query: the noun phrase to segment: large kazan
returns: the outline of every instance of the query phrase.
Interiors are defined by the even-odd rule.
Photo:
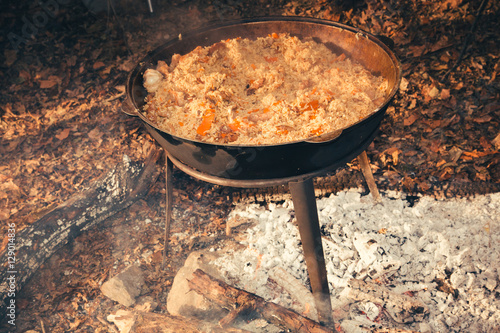
[[[123,105],[125,113],[140,117],[152,135],[166,150],[171,157],[205,174],[234,180],[277,179],[307,175],[335,168],[353,159],[367,147],[375,136],[388,104],[396,93],[401,77],[400,65],[390,49],[374,36],[355,28],[329,21],[294,17],[267,17],[221,24],[184,33],[148,54],[130,74],[127,83],[127,98]],[[285,65],[279,66],[279,52],[288,48],[272,49],[287,41],[296,46],[312,41],[337,56],[326,64],[324,82],[315,82],[322,72],[309,80],[295,80],[286,75]],[[350,106],[336,109],[347,117],[355,116],[352,122],[332,128],[341,117],[318,123],[319,116],[340,102],[338,94],[350,85],[325,86],[338,79],[337,68],[341,76],[350,72],[348,67],[340,67],[349,60],[362,66],[355,74],[368,72],[381,79],[379,83],[368,85],[367,89],[352,88],[346,91]],[[245,40],[249,43],[266,43],[269,54],[257,55],[246,63],[236,63],[231,52],[231,43],[237,44]],[[186,91],[168,95],[172,86],[161,88],[161,82],[183,68],[183,61],[190,61],[190,53],[194,56],[189,77],[193,78],[192,84],[185,83]],[[297,63],[306,71],[323,64],[326,57],[317,55],[315,63],[310,63],[310,56]],[[357,117],[354,105],[364,101],[370,104],[365,113]],[[242,75],[239,84],[231,84],[237,72],[246,70],[250,76]],[[221,69],[208,76],[211,60],[220,65]],[[281,121],[263,128],[262,133],[258,133],[259,125],[265,125],[274,119],[273,115]],[[158,96],[158,107],[149,103],[152,94],[161,95],[165,92],[166,96]],[[181,117],[173,119],[168,117],[171,111],[180,111]],[[272,140],[267,141],[263,134],[267,128]],[[196,101],[195,92],[207,101]],[[258,98],[260,91],[266,92],[266,98]],[[285,86],[287,90],[279,93],[274,90]],[[290,136],[295,132],[304,131],[304,135]],[[175,121],[164,127],[160,126],[171,120]],[[187,132],[178,134],[191,124]],[[198,91],[190,92],[193,87],[199,87]],[[367,96],[357,96],[365,90]],[[261,106],[252,103],[267,102]],[[166,65],[158,67],[162,62]]]
[[[29,18],[23,15],[21,19],[23,24],[20,30],[20,34],[11,31],[8,35],[8,38],[15,50],[19,50],[22,43],[27,44],[29,39],[34,39],[41,29],[46,26],[51,18],[55,18],[58,14],[60,9],[60,5],[68,5],[72,0],[47,0],[47,1],[39,1],[40,9]]]

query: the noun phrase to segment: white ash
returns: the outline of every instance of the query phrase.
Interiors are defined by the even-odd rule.
[[[354,302],[343,298],[342,293],[351,278],[382,283],[393,292],[400,293],[411,292],[429,308],[429,317],[422,322],[409,323],[404,327],[415,330],[438,332],[486,332],[500,327],[499,269],[500,265],[500,236],[498,232],[500,207],[500,193],[479,196],[473,199],[457,199],[441,201],[423,197],[412,207],[398,193],[390,192],[382,196],[382,204],[374,204],[370,196],[361,196],[360,190],[350,190],[317,200],[319,218],[324,237],[323,243],[332,298],[332,304],[334,308]],[[269,272],[276,267],[281,267],[301,281],[307,284],[307,272],[301,247],[298,230],[293,220],[293,204],[289,199],[282,204],[269,203],[267,207],[251,204],[240,203],[230,214],[233,219],[235,215],[256,220],[256,224],[245,231],[244,244],[249,245],[244,249],[215,261],[230,283],[287,307],[293,306],[292,298],[284,292],[273,292],[268,279]],[[373,305],[368,303],[367,321],[377,316]],[[346,324],[356,318],[344,318]]]

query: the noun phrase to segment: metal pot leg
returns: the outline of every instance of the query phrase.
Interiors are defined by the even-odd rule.
[[[298,224],[300,236],[307,267],[310,282],[317,309],[320,322],[330,325],[333,325],[332,310],[329,288],[327,277],[318,216],[313,182],[310,178],[305,180],[290,182],[289,186],[292,197],[296,217]]]
[[[166,208],[165,206],[166,214],[166,218],[164,236],[164,247],[162,257],[162,269],[166,268],[165,267],[166,260],[168,249],[169,240],[172,210],[172,205],[173,201],[172,194],[173,196],[172,182],[173,164],[167,153],[165,153],[165,167],[166,189]]]

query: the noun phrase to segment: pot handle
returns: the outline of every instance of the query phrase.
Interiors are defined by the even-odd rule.
[[[376,35],[375,37],[381,41],[383,43],[392,51],[394,51],[395,44],[393,40],[389,37],[382,35]]]
[[[342,130],[338,130],[336,131],[335,131],[324,134],[305,140],[305,142],[310,143],[323,143],[335,140],[337,138],[342,134]]]
[[[128,97],[123,100],[121,104],[121,108],[122,112],[130,116],[138,116],[138,112],[137,108],[133,105],[130,99]]]

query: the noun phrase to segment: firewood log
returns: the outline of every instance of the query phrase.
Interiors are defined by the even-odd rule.
[[[268,302],[256,295],[228,285],[222,281],[215,279],[198,268],[193,274],[194,277],[188,282],[190,288],[215,303],[229,310],[229,314],[219,322],[223,326],[228,325],[241,313],[250,311],[254,311],[269,322],[284,329],[296,332],[315,332],[319,333],[324,332],[333,332],[332,329],[325,327],[314,321],[300,315],[295,312],[274,303]]]
[[[123,163],[118,164],[115,168],[94,182],[85,190],[75,195],[15,235],[15,241],[0,250],[1,261],[3,266],[0,272],[0,281],[12,281],[12,284],[2,283],[0,287],[0,314],[6,309],[6,305],[15,300],[15,294],[18,293],[36,271],[50,256],[84,231],[100,223],[116,213],[126,208],[146,194],[159,176],[161,169],[156,165],[161,154],[159,149],[154,147],[144,163],[130,161],[128,157],[124,156]],[[14,258],[15,253],[15,261],[11,264],[7,258]]]
[[[180,316],[174,316],[166,314],[138,311],[122,311],[122,313],[111,320],[116,323],[122,318],[127,321],[130,327],[130,333],[148,333],[152,332],[163,333],[252,333],[245,330],[234,328],[222,328],[208,322],[193,318],[188,318]]]

